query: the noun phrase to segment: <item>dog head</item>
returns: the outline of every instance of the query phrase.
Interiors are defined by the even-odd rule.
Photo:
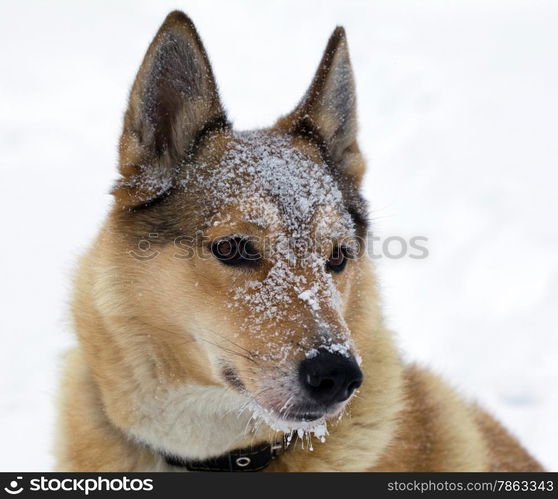
[[[189,354],[176,355],[170,368],[180,372],[179,363],[196,363],[199,382],[227,386],[269,421],[286,423],[292,428],[338,414],[364,379],[359,367],[358,342],[352,327],[366,227],[366,209],[358,191],[364,167],[356,139],[355,88],[344,29],[338,27],[331,37],[311,86],[296,108],[269,129],[240,133],[233,131],[222,106],[207,55],[191,21],[182,13],[170,13],[150,46],[132,88],[120,144],[120,179],[115,187],[114,226],[130,249],[147,239],[153,254],[129,259],[127,268],[137,296],[134,314],[153,327],[149,342],[172,344],[175,354],[188,344]]]

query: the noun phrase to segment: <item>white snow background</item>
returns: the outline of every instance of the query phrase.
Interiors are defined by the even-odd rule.
[[[93,238],[111,202],[108,192],[116,173],[116,148],[128,91],[149,42],[167,13],[178,7],[195,21],[212,61],[225,105],[238,130],[267,125],[294,106],[309,84],[331,31],[338,23],[346,28],[357,82],[361,145],[370,166],[365,185],[376,233],[381,236],[428,236],[428,259],[378,260],[386,315],[407,358],[431,366],[467,396],[479,401],[505,423],[549,469],[558,470],[558,330],[558,193],[558,3],[550,1],[511,0],[319,2],[305,1],[177,1],[14,2],[0,1],[0,272],[0,470],[39,471],[53,468],[51,452],[60,353],[73,342],[67,315],[70,278],[77,256]]]

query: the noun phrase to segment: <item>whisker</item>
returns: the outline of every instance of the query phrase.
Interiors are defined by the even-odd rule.
[[[245,358],[245,359],[258,365],[258,362],[252,358],[248,356],[235,351],[218,344],[219,343],[212,342],[204,338],[200,338],[201,341],[204,341],[217,347],[227,352],[240,357]]]
[[[233,345],[248,353],[249,355],[259,357],[255,352],[249,350],[238,344],[234,342],[229,338],[211,329],[207,329],[207,331],[211,332],[211,333],[216,335],[227,341]]]

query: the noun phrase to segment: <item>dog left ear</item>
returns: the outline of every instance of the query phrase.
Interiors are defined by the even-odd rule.
[[[212,131],[229,127],[219,96],[213,73],[205,50],[192,21],[183,12],[175,11],[168,15],[149,47],[137,75],[131,91],[119,148],[121,178],[112,191],[119,205],[128,208],[144,205],[160,197],[170,190],[179,167],[201,138]]]
[[[292,135],[310,139],[318,144],[325,159],[359,185],[364,171],[364,164],[357,141],[356,90],[344,27],[337,27],[332,34],[310,87],[302,100],[293,112],[277,121],[277,128]]]

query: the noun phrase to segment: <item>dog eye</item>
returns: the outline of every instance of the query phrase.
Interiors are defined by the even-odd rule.
[[[260,256],[251,243],[247,239],[240,237],[231,237],[229,238],[224,238],[213,242],[211,246],[211,250],[213,254],[218,260],[227,265],[236,266],[245,265],[247,266],[256,264],[260,260]]]
[[[326,268],[330,271],[339,273],[345,268],[347,261],[350,256],[348,249],[344,247],[336,246],[333,250],[331,255],[326,263]]]

